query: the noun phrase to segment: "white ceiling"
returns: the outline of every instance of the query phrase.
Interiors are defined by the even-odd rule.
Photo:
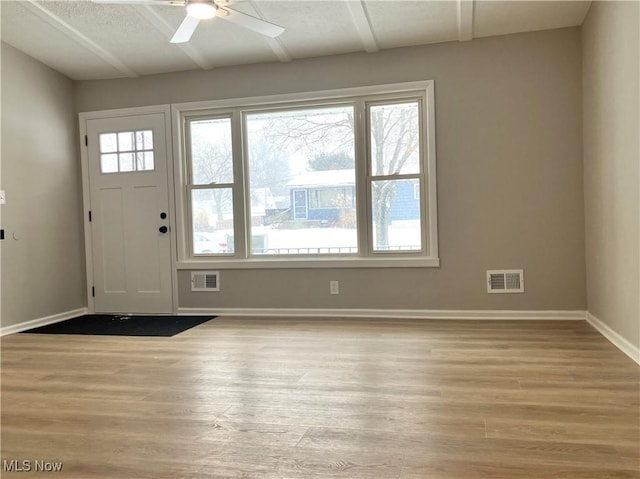
[[[581,25],[591,1],[579,1],[397,0],[260,0],[231,1],[233,8],[283,26],[286,32],[273,40],[221,19],[202,21],[188,44],[170,45],[169,40],[185,16],[184,8],[179,6],[117,5],[96,4],[88,0],[40,1],[31,0],[11,1],[1,0],[0,5],[2,40],[73,79],[79,80],[137,76],[250,63],[286,61],[302,58],[362,51],[372,52],[398,47],[452,41],[467,41],[473,38]]]

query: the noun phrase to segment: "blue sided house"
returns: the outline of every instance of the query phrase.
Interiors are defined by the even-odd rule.
[[[286,184],[289,189],[291,219],[300,221],[307,220],[316,220],[326,224],[338,224],[342,212],[352,210],[355,206],[355,171],[350,169],[305,172],[295,177]],[[395,189],[389,210],[389,217],[390,221],[405,220],[418,220],[420,215],[419,196],[419,184],[417,180],[403,180],[395,182]]]

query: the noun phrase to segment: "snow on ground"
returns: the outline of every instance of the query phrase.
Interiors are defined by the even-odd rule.
[[[295,249],[341,248],[346,252],[357,252],[357,233],[355,229],[337,228],[276,229],[265,227],[254,227],[251,235],[266,235],[265,249],[271,250],[276,254],[278,250]],[[389,242],[391,247],[411,247],[419,249],[420,241],[419,223],[412,225],[401,224],[390,227],[389,234]],[[301,254],[318,252],[316,251],[300,251]],[[295,254],[299,251],[290,251],[291,254]],[[288,251],[279,251],[284,254]],[[320,251],[325,253],[330,251]]]
[[[260,248],[263,244],[261,240],[265,237],[264,248],[266,254],[302,254],[333,253],[357,253],[357,233],[355,229],[339,228],[315,228],[293,229],[281,229],[264,226],[251,228],[254,239],[254,248]],[[389,230],[389,241],[391,249],[420,249],[420,238],[419,221],[405,221],[392,224]],[[232,230],[219,230],[214,233],[202,233],[210,237],[225,238],[232,235]],[[255,251],[256,254],[263,251]]]

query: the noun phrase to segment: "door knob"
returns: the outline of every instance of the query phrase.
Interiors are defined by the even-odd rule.
[[[161,212],[160,214],[160,218],[162,219],[166,219],[167,215],[165,212]]]
[[[167,233],[168,229],[167,226],[162,226],[159,228],[159,232],[163,234]]]

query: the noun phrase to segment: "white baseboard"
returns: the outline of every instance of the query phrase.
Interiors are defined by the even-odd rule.
[[[378,318],[437,319],[474,320],[585,320],[585,311],[521,311],[499,310],[409,310],[391,309],[387,310],[373,309],[318,309],[310,308],[306,309],[250,308],[178,308],[178,314],[185,315],[213,314],[221,316],[310,317]]]
[[[587,312],[586,317],[587,322],[614,345],[634,361],[640,365],[640,349],[631,343],[591,313]]]
[[[19,323],[0,328],[0,336],[3,336],[20,332],[34,328],[51,324],[87,314],[88,314],[88,308],[80,308],[75,310],[65,312],[45,317]]]

